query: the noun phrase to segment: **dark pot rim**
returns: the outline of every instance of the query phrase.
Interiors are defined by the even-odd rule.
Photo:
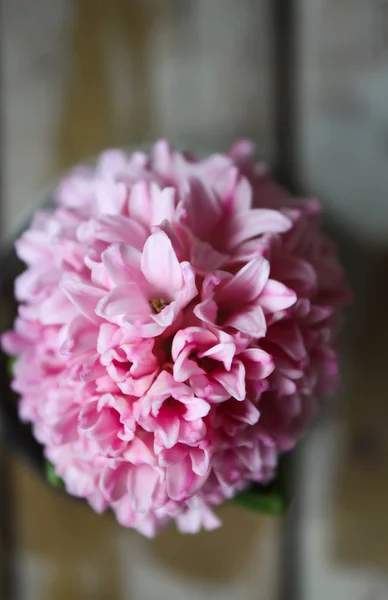
[[[1,434],[7,448],[13,453],[21,457],[40,477],[46,481],[45,470],[45,460],[43,447],[34,437],[31,426],[22,422],[19,417],[18,410],[18,396],[11,388],[11,379],[9,369],[9,357],[5,354],[0,345],[0,379],[1,385],[0,389],[1,395],[0,411],[1,419]],[[10,310],[6,307],[7,319],[5,325],[5,330],[12,328],[16,312],[16,302],[13,295],[15,277],[23,270],[24,266],[17,256],[12,241],[2,247],[0,254],[0,299],[11,302],[12,306]],[[17,239],[26,226],[24,226],[13,239]]]

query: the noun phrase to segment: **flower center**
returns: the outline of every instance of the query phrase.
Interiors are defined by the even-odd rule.
[[[169,302],[168,302],[162,298],[157,298],[150,300],[149,303],[155,314],[159,314],[167,305],[168,307]]]
[[[207,373],[211,373],[217,365],[217,361],[215,361],[212,359],[208,357],[197,358],[197,362],[200,368],[201,368]]]
[[[165,400],[164,404],[167,406],[173,407],[174,406],[178,403],[177,402],[174,398],[170,396]]]
[[[181,402],[170,396],[170,397],[165,400],[163,404],[162,411],[165,416],[171,415],[172,412],[176,416],[183,416],[186,410],[185,405]]]

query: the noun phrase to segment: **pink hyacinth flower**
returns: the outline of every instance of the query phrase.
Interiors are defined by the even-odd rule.
[[[332,243],[320,233],[320,206],[318,201],[295,198],[273,181],[267,168],[253,160],[253,145],[245,139],[233,146],[228,153],[199,157],[174,149],[166,140],[159,140],[149,152],[104,151],[93,165],[77,167],[60,182],[52,209],[37,212],[29,228],[15,244],[18,256],[28,267],[16,280],[15,293],[20,305],[13,331],[4,333],[1,345],[16,358],[12,387],[20,397],[19,414],[28,423],[69,494],[85,498],[97,513],[111,508],[119,523],[151,538],[172,520],[183,533],[194,533],[203,528],[212,530],[221,524],[213,509],[255,483],[267,484],[276,477],[279,457],[294,447],[319,409],[318,394],[335,389],[338,378],[337,337],[342,308],[349,300],[349,292]]]
[[[179,263],[170,240],[164,232],[160,231],[150,236],[147,240],[142,253],[130,246],[120,245],[113,245],[103,253],[102,259],[107,271],[115,286],[109,293],[100,300],[96,312],[100,317],[117,322],[124,323],[125,328],[134,335],[141,337],[153,337],[159,335],[177,319],[181,311],[193,298],[197,292],[194,273],[188,262]]]

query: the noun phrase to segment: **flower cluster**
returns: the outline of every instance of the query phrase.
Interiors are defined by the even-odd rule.
[[[275,475],[279,455],[293,447],[315,413],[317,395],[335,385],[337,370],[335,343],[340,308],[349,296],[332,244],[319,233],[320,207],[318,201],[297,201],[271,179],[264,165],[253,163],[251,143],[241,140],[226,155],[216,154],[200,159],[174,149],[165,141],[158,141],[149,153],[126,154],[115,149],[102,153],[94,166],[77,167],[58,185],[55,209],[37,212],[30,227],[16,243],[17,254],[29,267],[16,281],[16,295],[20,304],[14,330],[3,335],[5,351],[17,357],[12,387],[20,394],[20,418],[33,424],[34,433],[70,494],[85,498],[97,512],[111,507],[120,523],[151,536],[172,519],[184,533],[217,527],[220,522],[211,509],[255,482],[269,482]]]

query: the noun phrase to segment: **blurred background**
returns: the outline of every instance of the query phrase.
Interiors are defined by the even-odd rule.
[[[256,140],[260,157],[273,164],[277,175],[299,193],[317,195],[325,205],[328,229],[337,241],[356,297],[343,334],[343,385],[341,394],[331,402],[326,414],[302,445],[295,463],[298,506],[286,520],[247,513],[237,508],[223,508],[224,529],[192,538],[168,530],[152,543],[118,526],[109,515],[98,517],[80,503],[60,495],[39,480],[20,458],[2,451],[2,551],[4,600],[13,600],[6,590],[7,574],[12,573],[15,597],[21,600],[152,600],[156,599],[325,600],[386,600],[388,596],[388,365],[386,293],[388,289],[388,0],[118,0],[1,0],[2,149],[1,240],[6,245],[45,196],[43,189],[70,165],[111,145],[133,145],[164,136],[195,149],[223,150],[237,137],[248,136]],[[285,568],[293,590],[281,589]]]

